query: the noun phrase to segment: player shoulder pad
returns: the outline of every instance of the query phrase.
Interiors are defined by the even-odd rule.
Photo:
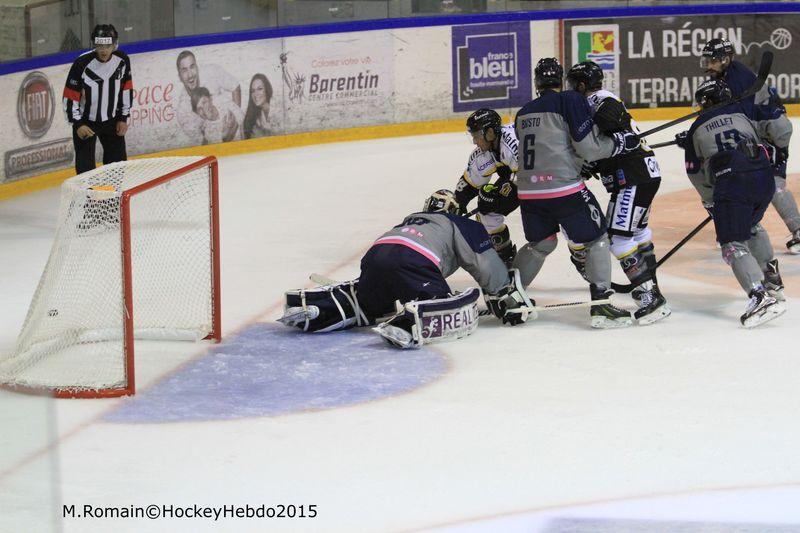
[[[119,57],[125,61],[129,61],[129,56],[124,51],[117,49],[111,54]]]
[[[502,137],[500,150],[501,152],[501,162],[512,169],[512,171],[516,172],[518,164],[518,140],[513,125],[507,125],[502,128]]]
[[[485,227],[481,223],[466,217],[447,213],[440,213],[450,220],[472,250],[476,253],[482,253],[493,248],[490,237]]]
[[[478,148],[476,148],[472,153],[468,162],[468,169],[471,179],[472,177],[474,182],[476,177],[487,177],[492,175],[496,171],[497,162],[491,151],[484,151]],[[484,183],[472,183],[476,186],[480,187]]]

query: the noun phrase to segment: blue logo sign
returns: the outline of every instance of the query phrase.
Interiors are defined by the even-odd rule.
[[[482,107],[496,108],[522,106],[531,99],[530,27],[528,22],[512,23],[452,26],[453,109],[457,112],[477,110]]]

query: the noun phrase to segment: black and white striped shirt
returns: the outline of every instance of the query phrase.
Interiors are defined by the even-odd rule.
[[[133,86],[131,76],[130,61],[126,53],[116,49],[106,63],[100,62],[95,51],[91,50],[78,57],[69,71],[63,95],[64,108],[69,122],[80,125],[87,122],[103,122],[114,119],[118,121],[127,121],[130,113]]]

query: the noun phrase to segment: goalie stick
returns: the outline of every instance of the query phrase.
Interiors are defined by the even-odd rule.
[[[547,305],[513,309],[508,312],[521,313],[525,311],[550,311],[565,308],[581,308],[607,304],[611,303],[611,299],[604,299],[600,300],[556,303]],[[314,283],[321,285],[331,285],[339,283],[339,282],[326,276],[316,273],[312,273],[309,278]],[[486,316],[491,315],[491,311],[487,309],[479,311],[479,316]]]
[[[737,97],[729,101],[719,103],[704,109],[699,110],[688,115],[678,118],[649,130],[639,135],[641,138],[663,130],[698,116],[721,108],[732,103],[739,102],[756,94],[764,85],[771,68],[774,54],[770,51],[765,51],[762,55],[760,64],[756,80],[753,85]]]
[[[655,269],[657,270],[661,265],[705,227],[713,218],[709,216],[696,227],[670,250],[659,260],[657,261]],[[630,293],[635,286],[632,284],[618,284],[612,282],[612,289],[619,293]]]

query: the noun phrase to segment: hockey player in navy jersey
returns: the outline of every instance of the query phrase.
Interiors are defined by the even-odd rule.
[[[457,294],[444,280],[460,267],[468,271],[483,290],[487,306],[501,321],[515,325],[535,316],[535,312],[510,312],[515,309],[534,305],[523,290],[516,271],[509,272],[492,246],[490,238],[482,224],[457,214],[459,206],[452,191],[439,190],[426,200],[423,211],[408,215],[402,222],[377,239],[361,260],[361,274],[358,279],[338,284],[305,290],[301,289],[287,292],[284,316],[278,321],[308,332],[325,332],[379,324],[375,330],[392,345],[403,348],[416,347],[430,342],[469,335],[478,325],[477,301],[480,292],[473,287]],[[403,307],[397,311],[396,300]]]
[[[660,169],[654,153],[650,148],[643,144],[632,151],[586,165],[584,178],[596,173],[611,196],[606,214],[611,253],[615,256],[633,286],[632,295],[639,309],[633,314],[639,324],[646,325],[668,316],[671,312],[658,286],[656,276],[656,260],[651,232],[648,222],[652,202],[659,188],[661,180]],[[603,135],[611,136],[619,132],[638,131],[623,102],[614,94],[602,88],[603,70],[591,60],[575,64],[568,72],[566,78],[569,87],[585,96],[590,104],[595,124]],[[585,272],[586,250],[582,245],[576,248],[570,245],[571,259],[580,272]]]
[[[788,151],[792,130],[792,125],[774,88],[770,88],[765,85],[759,92],[741,102],[744,112],[751,120],[758,121],[767,120],[769,126],[762,139],[776,147],[775,183],[776,189],[772,204],[792,234],[786,245],[791,254],[800,254],[800,215],[795,198],[787,188],[786,175]],[[756,75],[742,63],[734,59],[734,47],[728,40],[712,39],[703,48],[700,65],[712,78],[719,78],[726,82],[734,98],[739,96],[752,86],[756,79]]]
[[[585,251],[585,276],[589,283],[592,300],[605,299],[611,295],[611,264],[606,222],[601,207],[580,176],[582,161],[596,161],[636,150],[640,143],[638,135],[628,131],[614,133],[610,136],[601,135],[593,120],[589,104],[583,95],[573,90],[562,91],[563,69],[555,58],[546,58],[539,61],[534,72],[534,81],[538,97],[521,108],[514,119],[517,136],[520,141],[517,180],[521,214],[527,244],[519,250],[513,265],[520,270],[523,285],[527,286],[539,272],[546,258],[556,247],[559,228],[563,230],[572,248],[582,247]],[[591,307],[591,326],[597,328],[624,327],[632,324],[630,313],[609,304]]]
[[[732,101],[728,106],[700,115],[691,126],[685,140],[685,164],[687,175],[714,217],[717,240],[720,244],[723,259],[730,265],[737,280],[750,298],[746,309],[740,320],[745,327],[751,328],[775,318],[785,312],[783,285],[770,241],[760,222],[775,192],[773,173],[774,147],[758,144],[765,127],[764,122],[754,123],[747,117],[745,107]],[[696,102],[703,108],[730,101],[733,95],[724,80],[715,78],[702,84],[695,93]]]
[[[518,207],[516,180],[518,143],[513,124],[503,126],[501,116],[494,110],[484,108],[476,111],[469,116],[466,123],[468,131],[476,147],[469,157],[466,169],[457,184],[455,191],[456,198],[463,212],[471,200],[478,196],[479,220],[487,229],[495,249],[506,264],[511,264],[516,253],[516,249],[511,240],[509,230],[505,223],[505,217]],[[494,173],[499,177],[495,182],[490,183]]]

